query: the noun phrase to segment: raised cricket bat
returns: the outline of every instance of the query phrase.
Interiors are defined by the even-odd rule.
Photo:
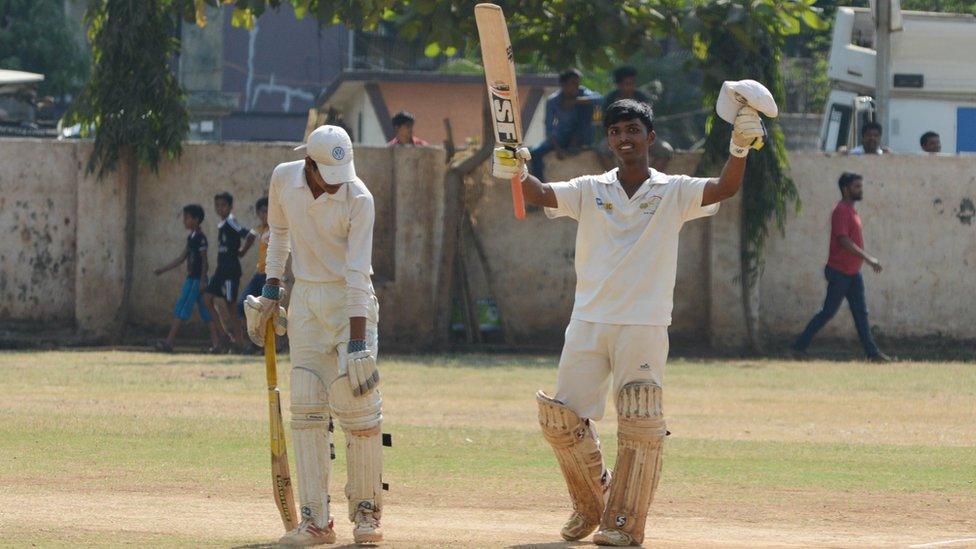
[[[511,44],[504,14],[499,6],[489,3],[480,3],[475,6],[475,15],[477,24],[496,143],[514,150],[522,145],[523,138],[513,50]],[[525,208],[520,177],[516,176],[511,179],[511,185],[515,218],[525,219]]]
[[[277,379],[276,350],[276,341],[274,325],[274,318],[268,321],[265,338],[265,356],[270,424],[270,442],[273,488],[274,499],[286,531],[289,531],[297,527],[297,515],[290,475],[285,434],[282,416],[280,396]]]

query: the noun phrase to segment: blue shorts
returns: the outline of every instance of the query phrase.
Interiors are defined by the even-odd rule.
[[[249,281],[237,302],[239,317],[244,318],[244,302],[247,296],[260,296],[266,281],[266,274],[256,272]]]
[[[185,321],[190,319],[192,315],[194,304],[198,307],[199,314],[202,320],[207,323],[211,321],[211,316],[205,305],[201,290],[199,278],[185,278],[185,280],[174,310],[174,317]]]

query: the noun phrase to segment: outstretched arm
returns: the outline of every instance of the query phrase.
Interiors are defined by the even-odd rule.
[[[187,251],[184,249],[180,256],[175,259],[171,262],[155,270],[154,273],[157,275],[164,273],[177,267],[185,261],[187,257]]]

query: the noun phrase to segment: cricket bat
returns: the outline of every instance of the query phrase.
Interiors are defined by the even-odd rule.
[[[489,3],[480,3],[475,6],[475,16],[478,30],[495,137],[497,143],[512,150],[522,146],[523,138],[513,50],[511,44],[504,14],[499,6]],[[525,208],[520,177],[516,176],[511,179],[511,185],[515,217],[520,220],[525,218]]]
[[[265,357],[270,423],[270,442],[273,488],[274,499],[286,531],[289,531],[297,527],[297,516],[289,468],[285,435],[282,416],[280,396],[277,379],[276,350],[276,341],[274,325],[274,317],[268,321],[265,338]]]

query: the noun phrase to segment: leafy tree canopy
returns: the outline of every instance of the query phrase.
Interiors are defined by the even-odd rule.
[[[39,86],[38,90],[41,95],[57,95],[76,94],[83,86],[88,70],[88,58],[86,52],[73,40],[72,27],[74,23],[65,16],[62,0],[0,0],[0,68],[40,73],[45,75],[45,79]]]

